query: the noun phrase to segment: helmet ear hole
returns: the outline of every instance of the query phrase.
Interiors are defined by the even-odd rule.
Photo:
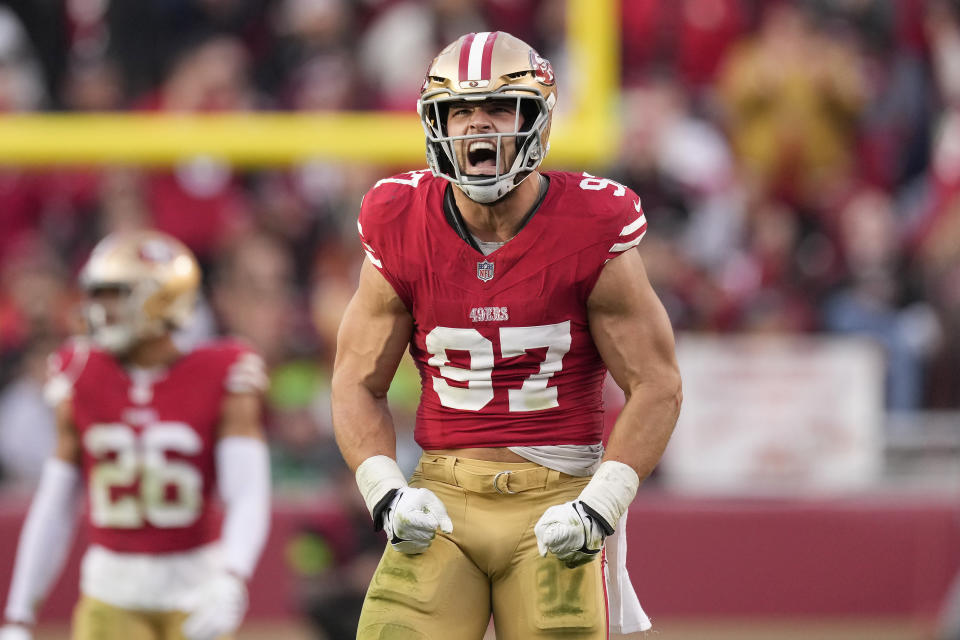
[[[521,116],[521,120],[519,130],[525,132],[530,131],[537,119],[540,113],[540,109],[537,103],[533,100],[521,98],[519,107]]]
[[[450,109],[449,104],[441,102],[437,104],[438,127],[444,135],[447,135],[448,118]]]

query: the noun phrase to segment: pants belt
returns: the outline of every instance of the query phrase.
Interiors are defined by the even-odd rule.
[[[418,466],[418,470],[423,478],[459,487],[475,493],[489,493],[512,494],[535,489],[545,488],[575,477],[541,466],[510,470],[486,471],[467,468],[468,464],[454,456],[424,456]]]

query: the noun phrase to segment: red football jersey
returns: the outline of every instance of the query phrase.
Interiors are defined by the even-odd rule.
[[[603,425],[602,387],[606,370],[589,333],[586,302],[606,262],[638,244],[647,228],[637,195],[619,183],[585,174],[545,172],[551,181],[544,201],[519,234],[487,257],[460,238],[446,220],[442,203],[447,181],[420,170],[381,180],[366,194],[361,207],[358,229],[369,260],[389,281],[412,314],[415,325],[409,349],[420,371],[422,390],[414,438],[423,449],[599,443]]]
[[[90,541],[114,551],[148,553],[187,551],[219,537],[219,515],[211,505],[216,479],[214,456],[222,402],[227,392],[257,391],[262,387],[263,363],[255,353],[236,341],[221,340],[188,352],[167,368],[159,370],[126,370],[115,358],[82,339],[71,340],[51,358],[47,397],[52,401],[68,398],[82,450],[82,467],[89,501],[88,522]]]

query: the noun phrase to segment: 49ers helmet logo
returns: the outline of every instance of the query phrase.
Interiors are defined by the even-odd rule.
[[[161,240],[150,238],[141,243],[138,249],[138,256],[146,262],[155,263],[166,263],[173,259],[175,252],[168,244]]]
[[[530,63],[537,81],[547,86],[551,86],[555,84],[555,76],[550,62],[546,59],[541,57],[535,50],[530,49]]]

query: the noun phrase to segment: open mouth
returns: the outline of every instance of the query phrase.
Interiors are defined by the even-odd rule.
[[[493,142],[486,140],[476,140],[469,143],[467,151],[467,158],[468,168],[474,172],[494,175],[497,171],[497,156],[496,147]]]

